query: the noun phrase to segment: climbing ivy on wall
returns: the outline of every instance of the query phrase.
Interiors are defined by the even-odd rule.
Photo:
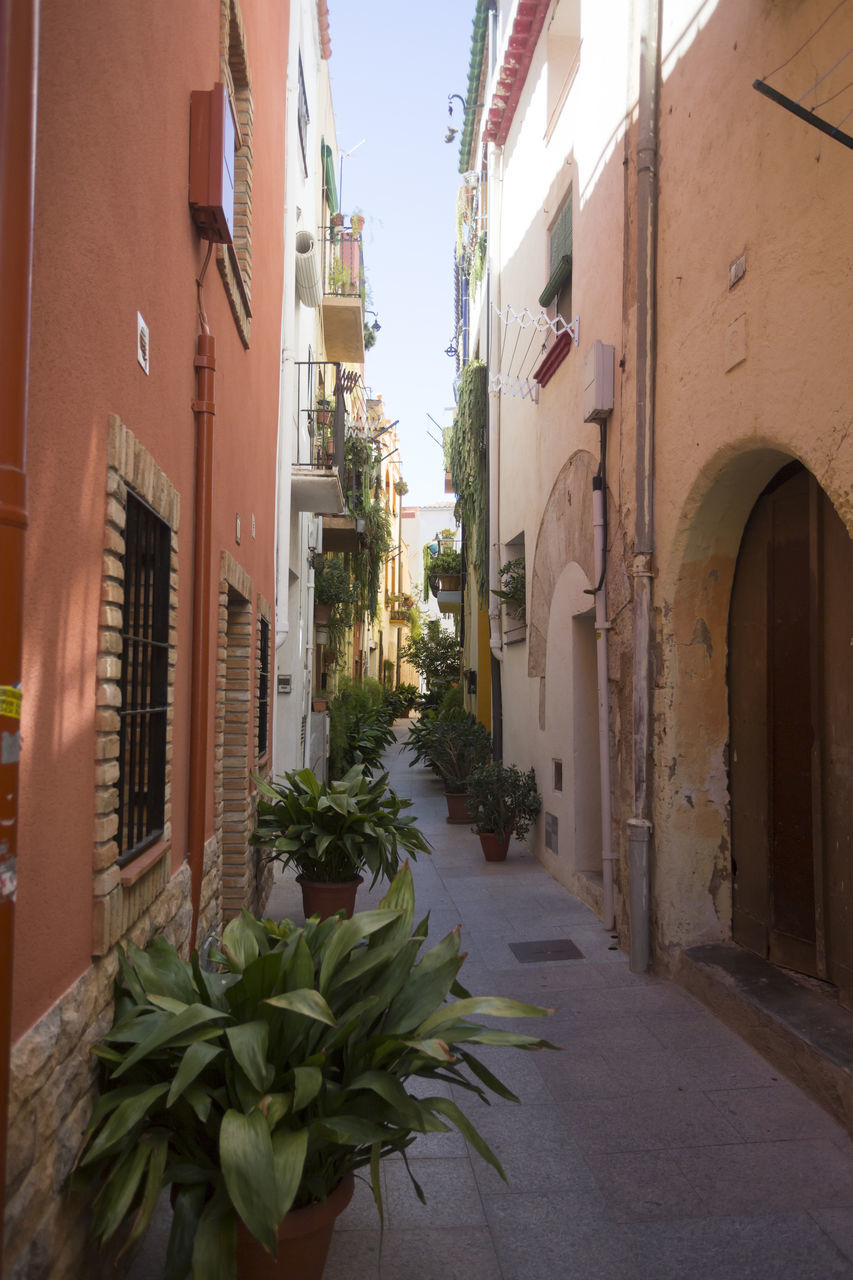
[[[475,570],[481,608],[488,608],[488,533],[486,475],[486,442],[488,407],[487,388],[487,367],[480,361],[471,361],[463,368],[458,397],[456,418],[449,434],[447,451],[454,489],[458,497],[457,518],[461,518],[466,531],[469,562]]]

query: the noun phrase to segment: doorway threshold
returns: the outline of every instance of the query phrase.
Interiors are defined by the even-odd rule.
[[[853,1014],[822,993],[802,983],[768,961],[730,942],[697,946],[681,951],[671,976],[853,1134]]]

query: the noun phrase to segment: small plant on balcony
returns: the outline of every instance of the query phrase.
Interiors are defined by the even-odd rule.
[[[315,575],[314,598],[316,603],[322,605],[333,605],[350,604],[354,596],[351,576],[342,559],[336,556],[322,556],[316,558],[314,565]]]
[[[394,484],[394,490],[398,496],[403,496],[409,492],[409,488],[406,482],[402,479],[398,479]]]
[[[335,258],[330,262],[329,275],[329,282],[330,292],[337,295],[345,295],[351,293],[353,288],[351,272],[340,258]]]
[[[526,582],[525,561],[523,557],[519,557],[508,562],[500,568],[499,572],[502,584],[502,589],[493,589],[492,593],[504,602],[508,616],[522,623],[526,621]]]

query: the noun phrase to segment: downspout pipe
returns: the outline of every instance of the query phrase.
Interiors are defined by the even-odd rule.
[[[3,604],[0,632],[0,895],[0,1274],[2,1267],[13,985],[14,923],[17,880],[20,719],[23,642],[24,565],[27,522],[26,448],[31,306],[39,8],[38,0],[0,0],[0,238],[5,250],[0,259],[0,558]]]
[[[603,889],[603,926],[607,931],[614,928],[614,885],[613,862],[616,855],[613,848],[611,830],[611,768],[609,730],[608,635],[610,624],[607,618],[606,587],[606,517],[605,439],[606,426],[602,423],[601,473],[593,478],[593,511],[594,559],[597,584],[595,591],[595,622],[598,698],[600,785],[600,805]]]
[[[488,498],[488,537],[489,563],[488,567],[491,688],[492,692],[492,747],[495,760],[500,761],[503,755],[502,682],[503,643],[501,625],[501,609],[499,598],[492,593],[500,588],[500,436],[501,392],[488,396],[488,424],[486,466]],[[500,309],[499,235],[498,222],[498,167],[502,158],[492,143],[488,146],[488,202],[487,221],[489,245],[486,302],[487,350],[489,365],[489,379],[494,371],[491,366],[493,355],[493,337],[492,302]]]
[[[191,710],[189,753],[189,812],[188,833],[192,913],[191,948],[201,945],[198,932],[203,871],[207,808],[208,748],[210,728],[212,571],[211,560],[215,393],[215,341],[200,310],[202,330],[198,337],[194,364],[196,375],[196,397],[192,405],[196,426],[195,512],[194,521]]]
[[[656,356],[656,260],[658,209],[658,132],[661,0],[647,0],[641,31],[637,147],[637,197],[638,237],[637,270],[636,479],[635,496],[636,517],[633,564],[633,599],[632,816],[627,822],[629,847],[630,967],[633,972],[645,972],[649,968],[651,919],[650,904],[652,813],[651,788],[652,600],[654,537],[654,435]]]

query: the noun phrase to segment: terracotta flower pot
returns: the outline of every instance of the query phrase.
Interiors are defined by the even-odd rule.
[[[332,608],[332,604],[322,604],[314,603],[314,620],[316,625],[327,626],[330,620]]]
[[[347,1206],[352,1196],[354,1181],[352,1175],[348,1175],[329,1196],[325,1202],[310,1205],[287,1213],[278,1230],[278,1257],[274,1259],[240,1222],[238,1226],[237,1255],[237,1268],[239,1280],[321,1280],[328,1253],[335,1221]]]
[[[506,859],[511,836],[500,836],[492,832],[480,832],[479,837],[484,856],[487,861],[502,861]]]
[[[472,820],[472,816],[469,810],[467,792],[456,793],[445,791],[448,813],[447,822],[451,824],[469,824]]]
[[[306,919],[315,914],[325,919],[343,908],[349,918],[353,914],[357,889],[364,879],[360,876],[353,880],[342,882],[319,882],[310,880],[300,874],[296,878],[302,889],[303,907]]]

